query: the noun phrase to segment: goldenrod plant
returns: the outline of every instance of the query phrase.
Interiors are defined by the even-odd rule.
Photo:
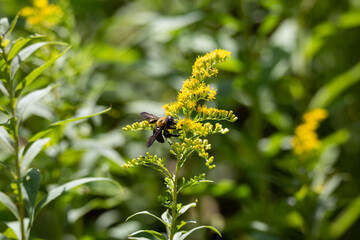
[[[163,174],[166,187],[167,196],[160,197],[161,203],[168,209],[159,217],[147,211],[139,212],[129,217],[130,218],[140,214],[146,214],[151,216],[163,223],[166,229],[165,235],[153,230],[140,230],[130,235],[129,239],[148,239],[135,236],[141,233],[148,233],[161,240],[183,240],[196,230],[204,228],[209,228],[221,235],[213,226],[201,226],[193,228],[190,230],[183,230],[184,226],[189,223],[193,223],[196,221],[185,221],[180,219],[180,216],[187,212],[191,208],[196,206],[196,202],[187,204],[179,203],[178,196],[185,188],[206,182],[212,182],[205,179],[205,174],[203,173],[188,179],[183,178],[179,179],[179,172],[186,162],[192,153],[196,153],[199,157],[204,159],[206,166],[210,169],[215,168],[214,160],[214,156],[210,156],[209,152],[211,145],[207,139],[208,135],[217,133],[226,134],[229,130],[215,121],[226,120],[232,122],[236,121],[237,118],[232,111],[222,110],[208,107],[205,103],[215,100],[216,90],[212,88],[205,82],[208,78],[218,73],[216,66],[217,63],[223,62],[230,57],[230,52],[220,49],[211,52],[202,57],[198,57],[193,67],[191,77],[184,81],[183,85],[177,96],[177,101],[163,106],[166,116],[170,116],[174,118],[176,123],[176,130],[168,129],[168,131],[174,131],[179,137],[169,136],[167,139],[171,149],[170,152],[176,160],[176,166],[174,172],[170,171],[165,158],[163,158],[147,153],[123,165],[126,168],[132,167],[136,165],[142,165],[147,166],[159,171]],[[137,122],[123,128],[124,131],[153,130],[155,125],[146,120],[139,123]]]
[[[11,34],[16,24],[19,14],[10,25],[7,18],[0,18],[0,90],[7,100],[0,107],[1,122],[0,123],[0,138],[2,145],[11,157],[8,160],[0,162],[0,167],[4,168],[9,174],[12,181],[9,185],[8,191],[4,192],[0,191],[0,202],[12,213],[12,217],[7,221],[1,221],[7,227],[1,234],[10,239],[16,239],[25,240],[30,238],[30,232],[36,217],[39,213],[47,204],[71,189],[78,186],[89,182],[100,181],[116,182],[108,178],[101,178],[91,177],[78,179],[64,184],[53,189],[41,199],[38,199],[38,193],[40,188],[41,176],[39,169],[31,168],[31,164],[43,148],[49,143],[51,139],[48,134],[70,122],[84,119],[101,114],[108,111],[109,109],[93,114],[87,116],[72,118],[52,123],[46,128],[31,136],[24,134],[22,127],[28,110],[41,99],[50,94],[57,85],[48,85],[41,89],[38,89],[36,83],[40,75],[66,53],[70,48],[66,43],[42,41],[43,37],[38,35],[33,35],[12,40]],[[37,62],[30,57],[41,48],[49,45],[57,45],[62,48],[67,47],[50,59],[44,59],[38,67]],[[20,71],[21,67],[24,62],[31,62],[30,66],[37,66],[29,70],[29,66],[24,72]]]

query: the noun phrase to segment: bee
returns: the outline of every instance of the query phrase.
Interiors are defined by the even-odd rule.
[[[161,143],[164,143],[164,138],[162,137],[168,138],[172,136],[174,137],[178,137],[179,135],[172,134],[167,130],[170,129],[176,129],[174,125],[175,125],[175,121],[173,117],[171,116],[161,117],[161,118],[149,113],[145,112],[141,112],[140,114],[144,120],[146,120],[150,123],[155,123],[155,127],[153,131],[153,135],[149,137],[148,141],[146,146],[149,148],[154,142],[156,140]]]

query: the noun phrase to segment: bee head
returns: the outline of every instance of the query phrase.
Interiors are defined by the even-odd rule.
[[[175,125],[175,119],[171,116],[167,116],[166,119],[167,125],[170,126]]]

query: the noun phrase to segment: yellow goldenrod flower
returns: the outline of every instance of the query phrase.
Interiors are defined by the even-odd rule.
[[[323,120],[328,116],[328,112],[324,109],[315,109],[311,111],[304,114],[303,117],[304,123],[298,126],[295,130],[295,136],[293,137],[292,144],[294,152],[299,155],[312,151],[319,148],[322,142],[318,138],[316,132],[315,132],[319,125],[319,122]]]
[[[177,101],[163,106],[166,115],[174,117],[176,124],[176,128],[179,132],[179,139],[180,143],[171,140],[172,154],[178,157],[187,155],[194,151],[202,158],[206,160],[206,165],[210,168],[214,167],[213,161],[214,157],[209,155],[208,151],[212,147],[204,138],[210,134],[219,133],[225,134],[229,130],[218,123],[214,124],[205,121],[212,120],[219,120],[236,121],[237,117],[230,111],[222,110],[214,108],[208,108],[203,102],[214,100],[216,95],[216,89],[211,88],[205,82],[206,78],[210,77],[218,73],[215,65],[226,60],[230,56],[230,52],[219,49],[197,58],[192,68],[192,74],[190,78],[185,80],[182,87],[177,96]],[[146,122],[135,123],[130,126],[126,126],[123,130],[143,130],[150,129],[153,125]],[[138,162],[144,161],[148,164],[148,159],[139,158]]]
[[[38,26],[46,28],[50,28],[56,24],[59,23],[63,15],[63,11],[62,10],[59,6],[52,4],[48,5],[48,0],[34,0],[33,3],[33,7],[28,6],[21,9],[20,12],[21,15],[26,18],[28,24],[34,26]]]

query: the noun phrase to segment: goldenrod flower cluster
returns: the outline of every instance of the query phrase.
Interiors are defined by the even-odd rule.
[[[303,117],[304,123],[298,126],[295,130],[295,135],[292,141],[293,150],[296,154],[301,155],[319,148],[321,144],[316,133],[316,129],[318,128],[320,120],[321,121],[328,117],[328,112],[324,109],[315,109],[311,111],[304,114]]]
[[[176,128],[179,132],[179,142],[173,142],[171,153],[177,157],[181,161],[185,161],[187,156],[194,151],[202,158],[206,159],[206,164],[210,169],[216,166],[212,164],[214,157],[209,155],[207,152],[211,147],[207,140],[203,138],[210,134],[219,133],[224,134],[230,130],[223,128],[221,124],[217,123],[213,124],[205,121],[212,120],[219,120],[236,121],[237,118],[232,111],[221,110],[214,108],[208,108],[203,102],[215,100],[216,90],[212,88],[204,82],[208,78],[218,73],[218,69],[214,66],[218,63],[223,62],[230,57],[230,52],[219,49],[211,52],[202,57],[198,57],[193,65],[191,77],[183,82],[183,85],[177,96],[177,101],[163,106],[165,110],[165,115],[169,116],[173,116],[176,121]],[[146,122],[136,123],[130,126],[126,126],[123,130],[144,130],[149,128]]]
[[[33,0],[33,7],[28,6],[21,9],[20,14],[24,17],[26,18],[27,22],[29,25],[38,26],[46,28],[50,28],[54,25],[60,22],[63,15],[63,13],[62,9],[58,6],[54,4],[48,4],[48,0]]]
[[[124,168],[128,168],[132,167],[136,165],[157,164],[163,165],[165,163],[165,159],[161,158],[159,158],[155,155],[150,155],[150,154],[148,151],[145,156],[140,155],[139,157],[128,162],[122,165]]]

